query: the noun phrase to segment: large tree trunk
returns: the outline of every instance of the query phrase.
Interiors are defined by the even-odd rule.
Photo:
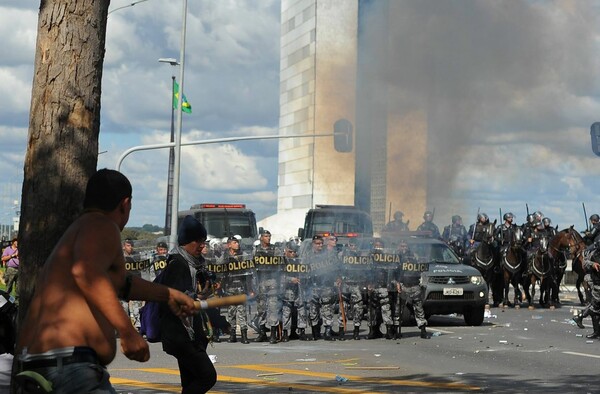
[[[96,169],[100,120],[101,81],[105,48],[107,14],[110,0],[41,0],[39,17],[27,152],[24,167],[24,178],[22,194],[22,213],[19,230],[20,268],[19,297],[20,310],[19,323],[24,318],[33,294],[37,275],[55,245],[68,226],[81,212],[86,182]]]

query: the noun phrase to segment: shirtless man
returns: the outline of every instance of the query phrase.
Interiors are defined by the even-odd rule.
[[[113,360],[116,354],[116,332],[120,338],[121,350],[129,359],[144,362],[150,357],[148,344],[135,329],[119,302],[119,298],[124,299],[167,302],[171,310],[178,316],[187,316],[193,312],[193,300],[182,292],[127,274],[121,245],[120,234],[129,218],[132,192],[131,185],[125,176],[114,170],[103,169],[96,172],[90,179],[87,186],[83,214],[70,225],[50,255],[39,275],[34,296],[21,327],[16,354],[21,362],[17,374],[22,371],[35,371],[52,384],[54,392],[65,393],[116,393],[110,384],[105,366]]]

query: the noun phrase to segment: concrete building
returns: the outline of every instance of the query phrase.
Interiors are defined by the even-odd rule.
[[[416,228],[426,207],[427,194],[426,175],[427,130],[425,117],[421,112],[400,111],[399,100],[406,99],[378,76],[386,70],[382,67],[388,60],[388,28],[390,7],[395,7],[394,3],[384,0],[283,0],[281,12],[280,131],[282,135],[303,133],[308,135],[333,132],[333,123],[340,118],[348,119],[355,126],[354,147],[352,153],[341,153],[334,150],[332,137],[283,139],[279,142],[279,158],[277,214],[261,221],[261,225],[274,231],[288,233],[303,225],[305,212],[318,204],[354,205],[372,214],[376,232],[384,225],[393,211],[402,210],[411,222],[411,229]]]

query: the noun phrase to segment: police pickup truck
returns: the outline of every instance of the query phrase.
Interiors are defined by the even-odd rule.
[[[420,284],[422,289],[423,305],[427,319],[432,315],[463,314],[466,325],[477,326],[483,324],[485,307],[488,301],[487,296],[488,292],[486,282],[478,270],[473,267],[462,264],[460,260],[448,245],[436,239],[413,236],[406,236],[386,234],[381,240],[387,253],[395,253],[401,241],[406,242],[411,253],[412,258],[407,262],[402,259],[397,267],[399,272],[412,273],[420,271]],[[360,247],[363,251],[373,240],[362,239]],[[405,315],[402,320],[407,320],[411,317]]]

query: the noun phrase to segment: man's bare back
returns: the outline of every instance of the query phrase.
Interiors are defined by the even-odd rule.
[[[101,361],[105,366],[114,358],[116,350],[115,330],[112,324],[120,331],[135,331],[117,299],[117,289],[122,288],[125,277],[124,259],[120,246],[120,228],[104,214],[96,212],[83,214],[70,226],[54,249],[41,272],[36,285],[36,292],[22,326],[18,347],[27,346],[28,353],[40,353],[53,349],[71,346],[88,346],[96,350]],[[112,323],[104,315],[111,316]],[[138,332],[128,334],[133,336]]]
[[[116,332],[120,337],[121,351],[130,359],[143,362],[150,358],[148,344],[136,330],[120,304],[119,297],[124,299],[166,302],[175,316],[187,316],[194,312],[194,301],[182,292],[127,274],[121,247],[120,233],[128,221],[131,208],[132,189],[129,180],[116,170],[101,169],[91,176],[86,187],[84,202],[84,213],[69,226],[46,261],[37,279],[35,292],[26,313],[17,343],[16,354],[20,361],[16,376],[20,377],[20,371],[35,372],[58,392],[88,392],[88,388],[94,387],[113,393],[105,367],[114,359],[116,352]],[[89,376],[79,372],[86,369],[90,362],[100,364],[102,373]]]

